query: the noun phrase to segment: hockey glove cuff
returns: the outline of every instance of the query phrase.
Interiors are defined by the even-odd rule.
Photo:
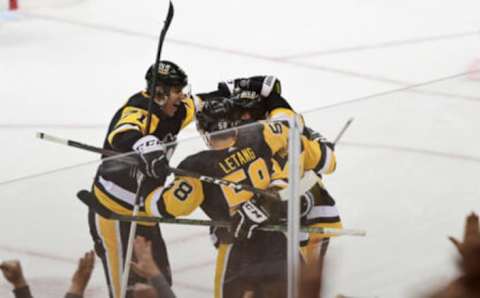
[[[144,174],[149,177],[157,179],[164,179],[169,173],[168,166],[168,162],[165,145],[156,137],[152,135],[148,135],[139,139],[133,146],[133,150],[139,154],[140,159],[140,163],[139,170]]]

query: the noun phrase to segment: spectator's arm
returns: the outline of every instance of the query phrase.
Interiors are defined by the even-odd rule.
[[[95,255],[93,251],[88,251],[80,260],[77,269],[74,274],[72,278],[70,287],[68,291],[65,296],[65,298],[79,298],[83,297],[83,295],[93,270],[95,261]]]
[[[81,298],[84,296],[76,294],[75,294],[68,292],[67,292],[65,296],[65,298]]]
[[[138,262],[132,262],[131,265],[134,272],[143,277],[148,279],[150,283],[155,289],[157,293],[158,297],[167,298],[171,298],[176,297],[162,274],[154,261],[151,249],[151,242],[147,241],[144,237],[138,236],[134,241],[134,252]]]
[[[151,242],[147,241],[144,237],[138,236],[134,241],[134,252],[137,262],[131,262],[131,266],[134,272],[144,278],[148,279],[161,273],[155,262],[152,253]]]
[[[466,277],[473,278],[480,280],[480,227],[478,215],[472,212],[466,219],[463,242],[462,242],[452,237],[448,237],[453,243],[456,247],[462,257],[460,262],[461,268],[464,273]]]
[[[149,279],[149,283],[154,287],[158,296],[158,297],[167,298],[174,298],[176,297],[165,278],[164,277],[161,273],[155,276],[154,276]]]
[[[17,260],[13,260],[11,261],[5,261],[0,264],[0,269],[7,280],[11,283],[14,288],[13,292],[16,298],[31,298],[32,296],[30,290],[28,286],[25,278],[23,274],[20,262]]]
[[[436,293],[427,297],[432,298],[441,298],[464,297],[480,297],[480,269],[480,228],[478,215],[472,212],[466,219],[463,241],[458,240],[452,237],[448,237],[453,243],[455,245],[461,256],[459,263],[462,274],[461,276],[455,279],[445,286],[434,292]]]

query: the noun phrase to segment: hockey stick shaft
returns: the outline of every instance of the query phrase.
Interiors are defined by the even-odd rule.
[[[77,193],[77,197],[90,208],[104,218],[132,222],[142,222],[161,223],[174,224],[189,225],[206,226],[231,227],[231,223],[227,221],[217,221],[193,219],[168,218],[148,216],[133,216],[117,214],[103,206],[90,191],[82,190]],[[366,234],[365,230],[354,229],[345,229],[323,228],[306,226],[302,226],[301,229],[302,232],[312,233],[329,234],[337,236],[343,235],[358,236],[365,236]],[[265,231],[285,232],[287,228],[286,226],[278,225],[266,225],[258,228]]]
[[[69,146],[97,153],[108,155],[110,155],[105,149],[85,144],[70,140],[65,139],[51,135],[43,133],[44,132],[36,132],[36,137],[40,139],[55,143]]]
[[[133,252],[133,244],[136,233],[137,226],[137,222],[131,222],[130,226],[130,230],[129,232],[127,249],[125,257],[124,270],[122,275],[121,288],[121,297],[124,298],[126,297],[126,291],[128,286],[128,282],[130,269],[130,263],[132,258]],[[138,184],[133,211],[132,215],[137,216],[140,208],[140,191],[142,187],[144,178],[142,174],[138,172]]]
[[[336,144],[337,144],[342,137],[343,135],[352,123],[354,119],[353,117],[351,118],[349,118],[341,130],[338,134],[333,143]]]
[[[68,146],[83,150],[101,154],[108,157],[104,160],[115,160],[129,165],[136,166],[138,165],[138,161],[130,156],[132,152],[125,153],[121,153],[82,143],[75,141],[67,139],[62,138],[41,132],[37,132],[36,137],[43,140],[54,143]]]
[[[144,135],[150,134],[150,130],[152,115],[153,104],[157,91],[156,85],[158,78],[158,71],[162,49],[165,37],[174,15],[174,10],[172,2],[169,0],[169,6],[166,18],[160,34],[154,68],[153,79],[153,83],[150,92],[150,99],[148,105],[148,111]],[[121,292],[121,297],[126,298],[126,290],[128,285],[128,281],[130,268],[130,264],[133,252],[133,243],[136,233],[137,223],[132,221],[130,228],[124,271],[122,275]],[[139,171],[138,174],[137,189],[136,193],[133,214],[134,216],[138,215],[140,207],[140,194],[143,187],[144,177]]]

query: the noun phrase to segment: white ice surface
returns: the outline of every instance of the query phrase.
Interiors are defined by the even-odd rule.
[[[471,210],[480,211],[480,187],[478,181],[480,166],[479,116],[480,88],[479,74],[460,76],[425,86],[323,110],[319,107],[468,72],[480,58],[480,4],[476,1],[412,1],[347,0],[343,1],[195,1],[177,0],[175,4],[176,13],[164,47],[163,57],[177,62],[188,72],[195,93],[214,89],[218,80],[258,74],[274,74],[282,79],[284,93],[298,111],[318,110],[304,114],[307,124],[333,138],[346,119],[353,116],[355,121],[337,149],[338,171],[325,181],[337,201],[346,227],[367,229],[367,238],[336,238],[329,249],[324,297],[342,294],[363,297],[416,297],[456,274],[454,250],[446,235],[461,236],[464,216]],[[36,297],[59,297],[66,289],[77,259],[91,246],[84,206],[75,199],[75,191],[90,186],[98,157],[93,154],[36,140],[33,135],[38,130],[100,146],[111,115],[130,95],[144,86],[143,74],[154,58],[158,36],[167,5],[166,1],[136,0],[24,0],[22,8],[16,13],[0,12],[0,96],[2,107],[0,122],[0,182],[92,161],[90,164],[16,182],[0,184],[1,215],[0,220],[0,259],[19,258]],[[164,226],[174,277],[175,289],[180,297],[212,297],[215,252],[210,244],[205,228]],[[89,297],[106,297],[103,274],[99,262],[90,285]],[[201,139],[195,139],[179,146],[174,161],[202,147]],[[9,286],[0,278],[0,296],[8,297]],[[185,138],[197,135],[192,125],[180,137]],[[199,211],[191,217],[204,217]]]

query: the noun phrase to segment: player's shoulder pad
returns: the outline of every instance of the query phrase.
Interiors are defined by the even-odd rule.
[[[275,133],[278,133],[289,129],[289,122],[286,120],[277,121],[266,121],[263,127],[263,129],[268,129]]]
[[[191,96],[187,98],[186,98],[181,101],[182,105],[178,106],[181,107],[183,106],[184,109],[188,111],[189,110],[195,110],[194,100]]]
[[[145,91],[141,91],[131,96],[127,101],[126,105],[140,108],[144,109],[148,109],[148,104],[149,98],[148,94]]]
[[[207,169],[209,168],[208,163],[209,158],[205,156],[207,156],[209,151],[202,151],[192,155],[188,156],[188,157],[181,161],[178,167],[180,169],[197,172],[201,171],[203,172]]]

